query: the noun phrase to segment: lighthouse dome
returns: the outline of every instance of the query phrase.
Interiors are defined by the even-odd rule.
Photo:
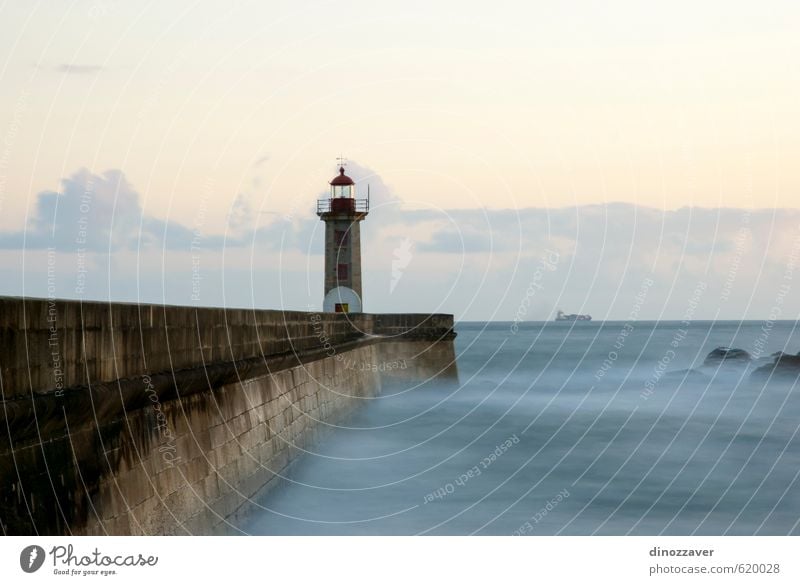
[[[350,186],[356,183],[348,176],[344,174],[344,167],[340,167],[339,171],[339,175],[330,181],[330,185],[335,186]]]

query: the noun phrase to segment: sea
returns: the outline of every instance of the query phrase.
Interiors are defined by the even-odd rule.
[[[797,379],[752,375],[753,369],[771,362],[773,352],[799,353],[800,331],[795,321],[592,322],[458,323],[455,343],[459,381],[433,380],[389,386],[376,398],[367,401],[294,463],[283,484],[258,502],[259,510],[237,528],[248,535],[800,535],[800,390]],[[717,347],[741,348],[753,356],[752,362],[723,361],[704,366],[705,357]]]

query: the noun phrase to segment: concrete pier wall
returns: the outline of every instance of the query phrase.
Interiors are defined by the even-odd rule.
[[[5,534],[207,534],[236,532],[232,524],[251,512],[257,500],[282,481],[291,462],[348,413],[379,394],[386,381],[456,378],[451,315],[344,315],[297,312],[232,310],[0,298],[0,388],[2,392],[0,455],[0,526]]]

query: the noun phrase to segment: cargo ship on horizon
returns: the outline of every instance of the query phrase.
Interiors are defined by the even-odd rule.
[[[592,319],[591,315],[587,314],[566,314],[562,311],[558,310],[554,321],[591,321]]]

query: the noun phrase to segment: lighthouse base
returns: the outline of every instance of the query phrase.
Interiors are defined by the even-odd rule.
[[[329,291],[324,298],[323,303],[323,312],[362,313],[362,303],[358,294],[353,290],[347,287],[340,286]]]

